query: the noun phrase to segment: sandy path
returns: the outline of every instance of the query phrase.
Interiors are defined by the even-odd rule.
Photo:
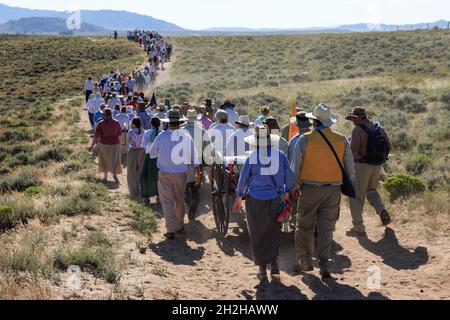
[[[201,201],[197,221],[186,225],[186,236],[178,236],[175,241],[165,240],[162,235],[165,231],[164,221],[160,221],[159,231],[154,235],[146,254],[139,254],[135,244],[146,240],[129,228],[129,209],[123,204],[128,195],[125,172],[120,178],[120,187],[110,186],[116,208],[110,212],[90,218],[90,224],[102,230],[115,239],[119,257],[127,257],[119,287],[106,284],[85,274],[83,288],[75,297],[89,299],[111,297],[111,291],[116,298],[175,299],[402,299],[450,299],[449,263],[450,251],[449,238],[431,241],[420,238],[420,226],[393,224],[388,228],[382,228],[372,209],[367,209],[366,220],[369,239],[359,240],[345,236],[345,232],[351,225],[350,214],[345,199],[342,205],[341,219],[337,225],[333,250],[334,264],[332,268],[335,280],[321,281],[317,270],[307,275],[293,275],[295,259],[293,235],[283,235],[280,262],[282,271],[280,283],[275,282],[260,288],[255,277],[255,267],[252,262],[248,235],[245,229],[245,222],[242,216],[233,216],[229,234],[225,238],[216,233],[211,208],[209,183],[202,186]],[[369,289],[367,285],[368,267],[378,267],[381,274],[380,289]],[[169,80],[170,64],[160,75],[157,85]],[[90,128],[85,110],[82,114],[82,126],[86,129]],[[161,211],[156,206],[154,211]]]

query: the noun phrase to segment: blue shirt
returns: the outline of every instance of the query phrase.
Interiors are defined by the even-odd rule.
[[[150,158],[157,158],[157,165],[160,171],[164,173],[187,173],[190,165],[197,167],[201,164],[198,159],[194,141],[186,131],[182,130],[169,130],[159,134],[154,141],[149,151]]]
[[[97,125],[103,118],[103,112],[99,110],[99,111],[94,114],[93,119],[95,126],[97,126]]]
[[[288,159],[292,164],[292,155],[294,154],[294,150],[297,142],[301,135],[297,134],[290,140],[288,150]]]
[[[144,111],[145,112],[139,112],[137,115],[141,121],[142,127],[145,130],[149,130],[150,128],[150,123],[152,118],[151,117],[148,113]]]
[[[267,154],[269,159],[274,158],[274,161],[264,161],[264,165],[261,160],[267,157],[261,157],[260,149],[253,151],[246,161],[240,173],[240,177],[237,188],[237,194],[240,198],[247,194],[258,200],[272,200],[277,198],[280,191],[287,192],[291,192],[294,185],[294,176],[286,156],[284,153],[277,149],[268,148]]]

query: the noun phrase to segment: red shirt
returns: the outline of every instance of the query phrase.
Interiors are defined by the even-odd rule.
[[[113,119],[108,120],[104,120],[99,123],[96,130],[96,138],[100,144],[111,145],[115,145],[120,144],[120,137],[122,133],[122,130],[119,122]]]

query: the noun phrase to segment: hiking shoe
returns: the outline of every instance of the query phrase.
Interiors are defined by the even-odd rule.
[[[297,273],[310,272],[314,270],[312,263],[312,261],[303,261],[301,260],[297,266],[296,264],[295,270]]]
[[[353,228],[346,232],[346,235],[349,237],[362,238],[367,237],[367,235],[365,231],[358,231]]]
[[[271,275],[275,275],[276,276],[280,275],[280,271],[278,263],[272,263],[271,266]]]
[[[165,233],[164,236],[165,237],[169,240],[174,240],[175,238],[175,234],[173,233]]]
[[[194,210],[190,210],[188,214],[188,217],[189,221],[194,221],[196,217],[196,212]]]
[[[322,278],[323,279],[331,279],[332,277],[331,273],[328,271],[320,271],[320,275]]]
[[[183,226],[181,229],[176,232],[176,234],[184,234],[185,230]]]
[[[385,226],[386,226],[390,224],[391,223],[391,219],[389,214],[385,209],[380,215],[381,221],[384,227]]]
[[[261,283],[265,283],[268,282],[268,277],[266,272],[261,272],[261,271],[257,273],[257,278]]]

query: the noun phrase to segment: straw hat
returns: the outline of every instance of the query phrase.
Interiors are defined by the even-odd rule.
[[[187,110],[187,120],[191,122],[199,120],[198,119],[198,114],[195,109],[191,109]]]
[[[310,119],[313,119],[318,120],[325,126],[329,127],[334,124],[338,121],[332,116],[331,109],[328,105],[324,104],[319,104],[314,110],[312,113],[307,113],[305,116]]]
[[[167,123],[176,123],[185,122],[186,120],[186,119],[182,117],[180,112],[177,110],[170,110],[167,114],[167,118],[161,120],[162,122]]]
[[[254,124],[251,122],[250,121],[250,117],[247,115],[241,115],[243,116],[239,116],[239,120],[237,121],[235,121],[235,123],[241,125],[249,127],[250,126]]]
[[[272,146],[278,146],[280,141],[280,137],[276,135],[268,133],[270,132],[269,128],[265,125],[261,125],[263,126],[256,126],[254,135],[244,138],[244,141],[249,144],[253,146],[268,146],[270,142],[271,147]]]

